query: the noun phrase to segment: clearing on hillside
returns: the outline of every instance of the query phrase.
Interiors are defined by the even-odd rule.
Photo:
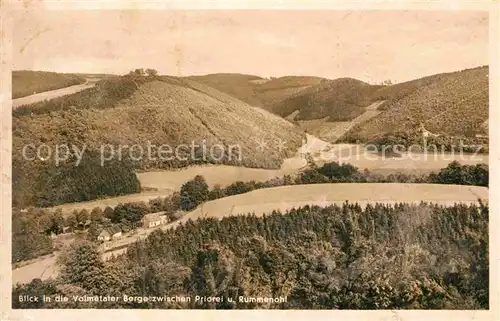
[[[328,116],[322,119],[304,120],[295,121],[300,127],[309,133],[327,141],[334,143],[341,137],[355,126],[364,122],[380,114],[378,107],[382,105],[385,101],[377,101],[364,108],[365,109],[362,114],[350,121],[340,121],[330,122]],[[299,113],[298,110],[291,114],[294,120]]]

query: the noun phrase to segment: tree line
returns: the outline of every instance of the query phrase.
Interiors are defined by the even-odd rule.
[[[55,206],[66,203],[81,202],[102,198],[137,193],[141,191],[140,183],[131,164],[125,160],[111,160],[101,165],[100,154],[92,151],[86,151],[83,155],[81,162],[76,166],[74,157],[67,160],[57,166],[52,162],[13,160],[13,191],[13,207],[25,207],[29,206],[46,207]]]
[[[306,206],[283,213],[276,211],[260,217],[253,215],[226,217],[220,220],[209,218],[186,222],[175,229],[155,231],[144,240],[133,244],[126,255],[107,262],[101,260],[95,245],[87,242],[77,242],[61,256],[60,264],[61,272],[57,278],[44,281],[37,279],[26,285],[14,285],[13,290],[13,308],[59,308],[226,309],[488,309],[489,299],[488,224],[488,207],[482,204],[474,205],[457,204],[450,207],[428,204],[369,205],[365,208],[347,203],[328,207]],[[234,302],[209,303],[183,302],[66,302],[18,302],[19,295],[86,295],[175,296],[221,296],[235,298]],[[239,296],[270,297],[287,296],[287,302],[261,304],[237,301]]]
[[[257,189],[299,184],[334,183],[338,182],[367,183],[371,182],[384,183],[425,183],[488,186],[489,174],[488,168],[485,164],[473,165],[461,165],[457,162],[453,162],[439,172],[426,175],[397,174],[383,175],[373,174],[366,170],[362,172],[350,164],[340,164],[332,162],[305,171],[294,178],[288,175],[263,182],[250,181],[246,182],[238,181],[224,187],[217,185],[210,189],[208,184],[203,176],[199,175],[182,185],[180,190],[168,196],[152,199],[147,202],[134,202],[120,203],[114,208],[107,206],[103,211],[99,206],[89,211],[85,209],[75,210],[64,219],[60,210],[53,213],[39,209],[30,208],[27,213],[21,213],[17,210],[13,212],[13,220],[22,221],[28,226],[24,230],[20,228],[12,230],[13,248],[13,263],[53,252],[52,244],[47,235],[63,233],[65,227],[70,232],[84,230],[88,232],[87,239],[95,241],[101,228],[113,225],[119,226],[122,231],[127,232],[141,225],[142,218],[148,213],[164,212],[170,222],[176,221],[186,212],[192,210],[204,202],[234,195],[246,193]],[[40,239],[38,243],[43,249],[37,247],[31,248],[24,245],[24,241],[30,238]],[[40,224],[31,222],[31,220],[45,222]],[[33,228],[33,226],[42,226],[42,228]],[[87,221],[91,221],[89,225],[85,225]]]
[[[362,171],[350,164],[340,164],[336,162],[331,162],[318,167],[314,164],[310,164],[310,168],[300,173],[295,177],[288,175],[277,177],[265,182],[248,181],[248,182],[236,181],[223,189],[219,184],[210,189],[205,179],[200,175],[182,185],[180,192],[179,207],[183,210],[188,211],[207,201],[248,192],[258,189],[290,185],[334,183],[420,183],[489,186],[489,169],[486,164],[468,165],[462,165],[458,162],[454,161],[437,173],[425,174],[406,174],[402,173],[385,175],[373,173],[366,169]]]
[[[425,143],[421,132],[417,130],[394,132],[396,133],[388,133],[367,142],[367,144],[371,144],[377,146],[378,150],[391,149],[395,146],[402,146],[406,148],[420,146],[422,151],[426,150],[430,153],[439,152],[452,152],[457,153],[461,152],[468,153],[475,153],[488,154],[489,150],[489,141],[488,137],[475,137],[474,135],[475,131],[471,129],[469,134],[459,136],[443,135],[426,137]],[[352,137],[346,137],[344,141],[351,143],[359,143],[360,139],[353,134]]]

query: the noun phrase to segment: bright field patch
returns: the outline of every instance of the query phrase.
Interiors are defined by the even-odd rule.
[[[253,213],[260,215],[276,210],[284,212],[291,209],[309,205],[327,206],[335,204],[341,205],[347,200],[351,203],[359,203],[362,207],[369,203],[383,203],[392,204],[401,202],[410,203],[430,202],[446,206],[451,206],[455,203],[475,203],[479,198],[488,201],[488,189],[484,187],[455,185],[382,183],[336,183],[334,184],[316,184],[287,186],[262,189],[243,194],[228,197],[204,203],[185,216],[179,221],[210,217],[221,218],[227,216]]]

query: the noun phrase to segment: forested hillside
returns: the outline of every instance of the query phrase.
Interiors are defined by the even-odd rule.
[[[329,121],[346,121],[351,120],[360,115],[364,112],[366,107],[375,101],[373,96],[374,92],[383,86],[374,86],[352,78],[341,78],[333,80],[327,80],[300,92],[272,106],[270,110],[284,118],[295,112],[297,113],[293,120],[306,120],[319,119],[327,117]]]
[[[18,285],[13,288],[13,308],[156,308],[253,309],[257,308],[308,309],[488,309],[489,268],[488,257],[488,207],[459,205],[444,207],[428,204],[415,205],[401,204],[395,206],[375,205],[364,209],[354,204],[322,208],[306,206],[286,213],[273,212],[264,217],[246,216],[227,217],[221,220],[205,219],[187,223],[174,230],[156,231],[146,239],[129,248],[128,254],[113,261],[102,262],[95,247],[89,243],[76,243],[61,258],[61,276],[56,280],[34,280],[28,285]],[[141,297],[133,302],[124,302],[121,298],[115,302],[74,302],[73,296],[128,296]],[[19,295],[43,295],[47,296],[62,295],[69,297],[69,302],[18,302]],[[192,301],[143,301],[145,296],[192,296]],[[286,301],[261,303],[249,302],[239,297],[286,297]],[[194,301],[195,295],[224,297],[221,303]]]
[[[286,76],[277,78],[273,76],[269,79],[251,75],[233,74],[210,74],[201,76],[191,76],[186,78],[214,88],[252,105],[261,107],[267,110],[272,110],[273,106],[302,91],[327,80],[323,78],[310,76]]]
[[[376,92],[374,98],[388,101],[378,108],[383,112],[371,119],[352,128],[344,137],[344,141],[354,141],[358,140],[364,142],[372,140],[387,134],[396,134],[400,132],[413,131],[421,124],[432,133],[442,135],[446,140],[446,136],[463,136],[473,137],[477,134],[486,134],[483,124],[488,120],[489,96],[489,89],[488,66],[484,66],[450,73],[440,74],[427,77],[383,88]]]
[[[131,174],[132,170],[156,168],[177,168],[195,164],[209,163],[226,164],[262,168],[279,168],[284,158],[294,155],[302,143],[304,134],[287,121],[275,115],[247,104],[217,90],[188,80],[171,77],[131,74],[98,82],[95,87],[71,95],[18,108],[13,113],[13,201],[16,206],[46,206],[69,202],[94,199],[101,196],[111,196],[137,192],[139,186]],[[85,150],[87,166],[80,166],[74,169],[57,169],[54,163],[54,148],[61,145]],[[42,144],[52,148],[52,159],[28,161],[22,154],[25,147],[30,145],[30,158]],[[90,169],[98,157],[111,158],[117,162],[108,162],[106,169],[95,169],[99,174]],[[269,149],[264,152],[258,151],[256,140],[264,140],[270,145],[283,144],[282,149]],[[113,180],[108,175],[117,176]],[[79,187],[86,192],[78,192]],[[115,152],[121,147],[120,153]]]

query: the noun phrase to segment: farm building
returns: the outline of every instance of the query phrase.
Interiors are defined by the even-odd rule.
[[[142,221],[143,227],[148,228],[155,227],[166,223],[167,221],[167,216],[166,218],[165,212],[156,212],[158,213],[153,213],[145,215],[142,219]]]
[[[116,226],[111,226],[113,227],[104,228],[99,234],[97,238],[97,240],[102,241],[107,241],[121,237],[122,233],[122,232],[120,228]]]

